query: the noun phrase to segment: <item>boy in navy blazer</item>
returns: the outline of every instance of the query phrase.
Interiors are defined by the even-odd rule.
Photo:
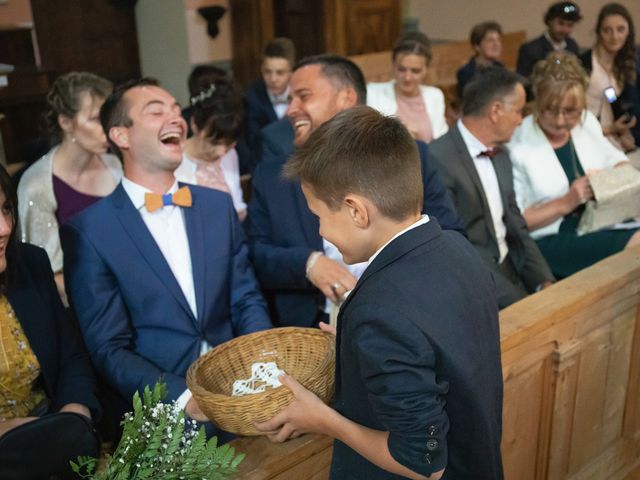
[[[441,230],[436,219],[421,214],[423,190],[419,158],[415,142],[397,119],[385,117],[369,107],[360,106],[340,113],[316,130],[285,167],[285,175],[300,179],[310,210],[319,217],[320,234],[338,247],[347,263],[369,261],[368,267],[344,300],[338,318],[335,411],[286,374],[280,379],[294,394],[294,401],[274,418],[258,426],[274,441],[282,441],[310,431],[335,437],[330,479],[417,479],[494,480],[503,478],[500,449],[502,400],[502,384],[497,301],[491,275],[469,242],[458,232]]]
[[[289,38],[274,38],[264,49],[261,67],[261,78],[252,84],[247,90],[245,94],[246,126],[246,138],[250,146],[255,136],[261,129],[283,117],[287,108],[287,99],[289,92],[289,84],[295,59],[295,46]]]
[[[176,400],[193,419],[207,420],[185,386],[185,375],[190,364],[209,348],[241,335],[271,327],[267,311],[247,256],[247,245],[229,194],[208,188],[178,185],[173,173],[181,161],[186,125],[175,99],[152,79],[143,79],[119,86],[106,101],[101,110],[103,128],[113,148],[123,160],[124,178],[114,192],[73,218],[60,231],[65,258],[65,280],[67,290],[94,365],[109,388],[110,421],[117,423],[130,404],[133,393],[162,379],[168,386],[168,400]]]

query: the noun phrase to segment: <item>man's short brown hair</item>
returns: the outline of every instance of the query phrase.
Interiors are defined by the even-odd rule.
[[[282,58],[286,59],[291,67],[293,67],[295,63],[295,45],[291,39],[284,37],[278,37],[269,42],[265,47],[263,53],[263,58]]]
[[[129,105],[124,97],[127,92],[134,88],[146,86],[154,86],[159,87],[159,83],[156,79],[149,77],[135,79],[128,81],[117,86],[105,101],[100,110],[100,119],[102,127],[112,151],[122,160],[123,156],[121,151],[117,145],[110,137],[109,132],[112,127],[118,126],[131,127],[133,123],[132,119],[128,116]]]
[[[345,196],[350,193],[360,194],[370,200],[383,215],[399,222],[421,211],[423,203],[423,187],[420,160],[416,143],[401,122],[395,118],[384,116],[368,106],[357,106],[341,112],[315,130],[304,145],[300,147],[284,167],[284,175],[291,179],[299,178],[302,182],[309,185],[317,198],[325,202],[331,210],[338,210]]]

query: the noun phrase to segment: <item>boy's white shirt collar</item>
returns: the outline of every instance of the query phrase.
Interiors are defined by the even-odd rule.
[[[381,253],[383,249],[387,247],[391,242],[400,236],[413,229],[429,222],[429,218],[427,214],[423,214],[420,219],[401,231],[399,232],[390,239],[369,258],[368,262],[369,266],[373,260]]]

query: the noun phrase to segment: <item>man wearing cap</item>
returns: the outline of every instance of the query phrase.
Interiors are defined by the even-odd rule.
[[[561,51],[565,50],[576,55],[578,54],[579,48],[575,40],[570,37],[574,24],[580,21],[582,18],[579,7],[573,2],[564,1],[552,4],[545,14],[544,21],[547,27],[543,34],[535,39],[521,45],[518,56],[517,67],[517,72],[524,77],[530,76],[537,61],[544,59],[551,51]]]

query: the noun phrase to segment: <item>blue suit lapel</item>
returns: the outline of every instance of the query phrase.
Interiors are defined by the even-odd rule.
[[[302,225],[304,234],[308,244],[309,245],[318,250],[322,250],[322,239],[319,233],[319,220],[309,209],[299,182],[296,182],[292,185],[295,191],[296,203],[296,207],[298,211],[298,218],[300,218]]]
[[[141,258],[145,260],[149,266],[192,320],[196,321],[185,297],[167,262],[144,222],[140,214],[134,207],[121,183],[114,192],[112,197],[116,210],[116,214],[122,226],[139,252]]]
[[[267,92],[266,85],[264,82],[262,82],[258,91],[258,97],[266,114],[268,118],[270,123],[274,122],[278,120],[277,114]]]
[[[202,215],[199,210],[200,206],[197,201],[197,196],[192,190],[192,196],[193,202],[192,207],[183,209],[186,232],[189,242],[192,270],[194,288],[195,292],[198,320],[201,321],[204,317],[205,293],[205,277],[206,271],[204,259],[205,259],[204,244],[204,227],[202,221]]]

